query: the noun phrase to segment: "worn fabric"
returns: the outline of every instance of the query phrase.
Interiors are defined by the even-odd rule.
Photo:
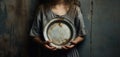
[[[31,36],[41,36],[42,40],[44,40],[43,34],[43,30],[47,23],[54,18],[58,17],[62,17],[68,19],[73,23],[76,30],[76,37],[79,36],[83,36],[86,34],[85,31],[84,27],[85,29],[83,17],[79,6],[74,6],[73,8],[69,9],[69,10],[65,15],[61,15],[61,16],[56,14],[51,11],[51,9],[44,9],[44,7],[40,6],[40,8],[37,15],[36,14],[36,18],[34,20],[30,33]],[[63,51],[59,50],[54,52],[48,50],[44,48],[39,49],[41,50],[41,55],[44,57],[79,57],[79,54],[77,49],[76,48],[75,46],[74,48],[69,50],[70,51]]]

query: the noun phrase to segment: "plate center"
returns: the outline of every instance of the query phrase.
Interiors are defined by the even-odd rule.
[[[65,44],[70,40],[71,32],[70,28],[65,24],[63,23],[55,23],[51,25],[48,30],[48,34],[49,40],[51,40],[54,44],[59,45],[64,45]]]

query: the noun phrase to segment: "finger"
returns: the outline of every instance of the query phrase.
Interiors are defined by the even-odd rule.
[[[70,46],[66,46],[68,49],[69,47],[69,49],[74,47],[76,45],[68,45]]]
[[[45,41],[45,44],[50,44],[50,41]]]
[[[58,48],[51,46],[52,49],[55,50]]]
[[[49,45],[45,44],[45,47],[49,49],[51,49],[51,47]]]
[[[54,51],[58,49],[56,47],[51,47],[53,48],[50,50]]]
[[[45,46],[50,49],[55,49],[55,47],[51,46],[50,46],[46,44]]]
[[[52,50],[54,51],[58,49],[56,48],[55,46]]]
[[[45,47],[51,50],[57,50],[56,47],[50,46],[46,44]]]
[[[66,46],[62,46],[63,49],[67,50],[68,48]]]

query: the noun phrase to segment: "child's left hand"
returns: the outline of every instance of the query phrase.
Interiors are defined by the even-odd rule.
[[[69,49],[70,49],[76,46],[76,44],[77,44],[83,41],[84,40],[83,37],[77,36],[79,37],[75,38],[76,39],[70,42],[72,44],[63,46],[61,47],[66,50]]]
[[[70,49],[74,47],[77,43],[74,41],[69,42],[72,44],[68,45],[62,46],[62,48],[68,50],[66,49]]]

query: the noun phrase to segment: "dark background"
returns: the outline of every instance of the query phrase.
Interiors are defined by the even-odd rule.
[[[120,57],[120,0],[80,0],[81,4],[81,7],[82,11],[85,21],[86,28],[87,34],[86,38],[85,36],[85,41],[81,44],[79,45],[79,49],[80,57]],[[37,51],[38,47],[36,43],[33,42],[31,37],[29,37],[29,31],[35,14],[35,10],[37,7],[39,3],[39,0],[0,0],[0,57],[37,57]]]

